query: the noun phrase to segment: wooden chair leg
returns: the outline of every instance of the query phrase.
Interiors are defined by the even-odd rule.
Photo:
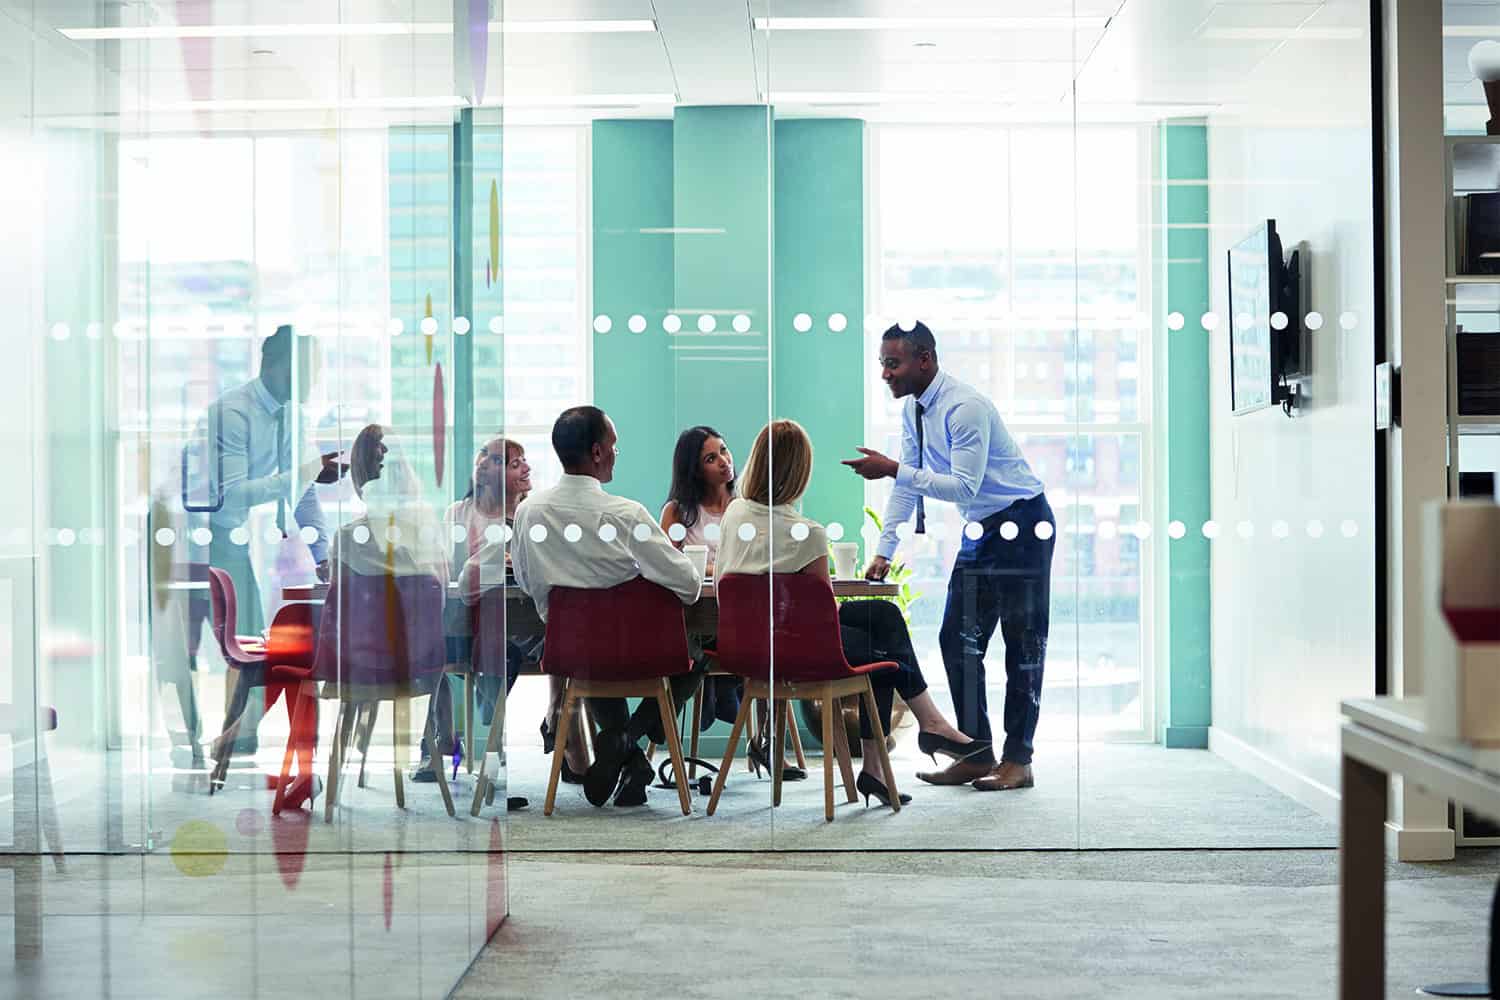
[[[410,721],[410,699],[406,696],[399,696],[393,700],[393,710],[394,784],[396,801],[398,808],[405,810],[404,781],[403,769],[409,755]]]
[[[797,722],[797,714],[793,711],[790,716],[789,736],[792,749],[794,753],[797,766],[806,771],[807,763],[800,737],[799,726]]]
[[[856,782],[852,766],[852,756],[843,715],[843,698],[836,698],[834,702],[835,723],[833,728],[835,745],[835,749],[848,802],[857,802],[859,797],[856,790]]]
[[[785,744],[788,702],[786,698],[777,699],[773,697],[771,711],[775,721],[774,741],[769,745],[769,761],[773,778],[773,807],[780,807],[782,796],[783,774],[784,770],[781,766],[782,751]]]
[[[683,815],[691,815],[691,798],[679,734],[676,725],[676,715],[669,682],[666,678],[661,678],[656,698],[671,760]]]
[[[825,687],[822,699],[822,740],[824,752],[822,756],[825,808],[825,820],[831,823],[834,817],[834,783],[833,762],[837,754],[834,716],[838,706],[832,695],[831,687]],[[842,726],[842,719],[838,719],[838,724]]]
[[[450,818],[456,816],[455,808],[444,766],[444,758],[442,752],[437,743],[436,727],[434,726],[425,736],[428,752],[430,766],[436,776],[436,782],[443,800],[446,811]]]
[[[553,758],[544,806],[544,815],[550,816],[553,812],[562,763],[564,759],[568,738],[577,701],[572,684],[568,683],[564,690],[564,698],[559,713],[558,731],[555,740]],[[583,710],[587,712],[586,703]]]
[[[366,768],[369,748],[377,721],[378,715],[379,702],[370,702],[365,705],[363,710],[364,720],[360,739],[361,761],[357,786],[361,788],[367,788]]]
[[[474,797],[470,812],[472,816],[477,817],[484,801],[488,796],[488,787],[492,782],[487,773],[487,765],[490,753],[498,753],[501,745],[502,717],[498,708],[489,731],[484,751],[481,757]]]
[[[330,753],[329,775],[325,791],[325,823],[332,823],[339,789],[339,779],[344,753],[352,727],[355,705],[341,701],[333,742]]]
[[[713,815],[737,750],[741,734],[744,730],[752,709],[753,699],[746,698],[742,702],[731,730],[723,759],[716,775],[707,810],[708,815]]]
[[[862,695],[871,723],[873,735],[891,804],[892,812],[899,812],[901,808],[900,795],[886,745],[885,733],[881,724],[873,692],[867,677]]]

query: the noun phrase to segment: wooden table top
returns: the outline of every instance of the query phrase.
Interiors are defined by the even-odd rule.
[[[873,582],[860,579],[832,580],[835,597],[862,598],[896,597],[899,593],[899,585],[891,582]],[[319,602],[326,600],[329,584],[320,583],[285,586],[282,591],[282,601]],[[704,582],[699,601],[717,601],[714,581],[710,578]],[[507,600],[529,602],[528,596],[513,584],[507,586]],[[449,583],[449,596],[457,598],[457,583]]]

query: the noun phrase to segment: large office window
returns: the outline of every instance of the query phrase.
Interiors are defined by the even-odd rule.
[[[1137,525],[1150,521],[1151,393],[1149,196],[1146,133],[1139,127],[1022,128],[944,125],[876,125],[871,133],[871,321],[867,335],[867,437],[894,455],[899,447],[899,407],[879,380],[875,354],[884,325],[909,318],[925,320],[937,335],[942,365],[990,396],[1043,483],[1058,517],[1060,539],[1053,571],[1052,628],[1046,672],[1047,696],[1055,706],[1077,699],[1079,732],[1087,736],[1145,736],[1152,726],[1148,546],[1141,545]],[[936,640],[949,568],[961,539],[962,523],[951,504],[931,504],[927,539],[905,539],[899,555],[911,566],[922,598],[912,609],[925,662],[939,663]],[[1074,720],[1070,711],[1044,713],[1039,738],[1072,738]],[[884,509],[889,481],[870,486],[867,499],[876,511]]]

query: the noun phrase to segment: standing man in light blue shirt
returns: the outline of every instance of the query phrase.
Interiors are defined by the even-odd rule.
[[[1057,525],[1043,488],[988,398],[939,368],[935,337],[920,321],[910,329],[892,325],[883,335],[880,353],[882,377],[896,398],[911,398],[903,409],[901,462],[866,448],[858,449],[865,457],[844,462],[865,479],[896,478],[877,551],[865,574],[871,580],[885,579],[898,543],[897,528],[916,512],[915,533],[925,533],[925,499],[954,502],[967,524],[950,579],[939,639],[959,727],[979,748],[942,771],[917,775],[938,785],[972,784],[978,790],[1008,790],[1033,787],[1032,759],[1049,625],[1050,573]],[[984,657],[997,624],[1004,640],[1007,681],[1004,711],[1005,742],[998,762],[994,754],[987,706]]]
[[[259,635],[266,626],[257,574],[251,558],[247,523],[251,508],[274,502],[277,506],[277,527],[286,535],[286,510],[292,503],[297,526],[313,528],[317,536],[309,545],[321,577],[326,579],[328,535],[314,483],[334,483],[341,472],[336,452],[321,456],[294,448],[291,405],[295,385],[297,402],[306,402],[319,372],[318,343],[311,337],[295,338],[291,326],[284,325],[262,343],[260,376],[226,392],[212,404],[206,421],[214,436],[215,459],[223,464],[219,506],[209,517],[212,536],[209,546],[209,565],[225,570],[233,581],[237,604],[236,634]],[[236,752],[253,753],[257,747],[255,732],[261,713],[254,704],[246,706],[235,748]],[[293,374],[294,352],[298,363],[297,378]]]

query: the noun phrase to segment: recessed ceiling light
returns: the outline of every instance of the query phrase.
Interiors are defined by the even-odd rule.
[[[270,56],[275,54],[274,50],[262,48],[259,48],[252,50],[252,55],[259,56]]]
[[[915,31],[928,32],[940,30],[962,31],[979,30],[1059,30],[1103,28],[1110,20],[1104,16],[1069,17],[1065,16],[975,16],[971,17],[759,17],[754,19],[755,29],[765,31],[858,31]]]
[[[915,48],[936,48],[938,43],[931,41],[920,41],[913,44]]]

